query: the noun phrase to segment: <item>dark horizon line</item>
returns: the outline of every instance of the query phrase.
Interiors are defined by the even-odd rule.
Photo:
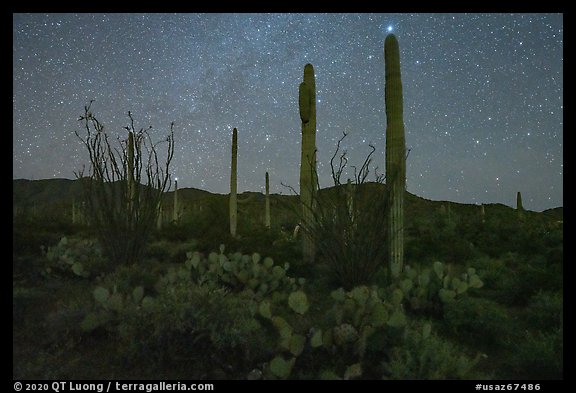
[[[434,202],[446,202],[461,205],[470,205],[481,206],[500,205],[515,209],[515,207],[507,205],[501,202],[481,203],[466,203],[447,200],[436,200],[423,197],[405,190],[408,193],[422,199]],[[23,180],[28,181],[60,180],[78,181],[78,178],[70,179],[72,178],[56,177],[53,178],[35,179],[17,178],[13,178],[13,181]],[[178,189],[180,190],[192,189],[205,192],[216,195],[229,195],[229,193],[222,193],[210,191],[194,187],[183,187]],[[550,210],[563,208],[563,205],[549,208],[538,211],[531,210],[524,208],[524,210],[541,213]],[[240,194],[247,193],[255,193],[264,195],[264,193],[260,191],[252,191],[249,190],[238,193]],[[290,194],[270,193],[270,195],[289,196],[298,196],[298,194]],[[331,187],[320,188],[323,190],[332,188],[336,186],[329,186]],[[164,193],[171,193],[175,190],[169,190]],[[341,186],[345,186],[347,184],[341,184]],[[369,183],[376,183],[374,182],[366,182]]]

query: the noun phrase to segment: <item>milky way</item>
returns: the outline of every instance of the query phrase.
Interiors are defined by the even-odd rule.
[[[404,116],[407,149],[407,191],[428,199],[473,203],[502,203],[515,207],[516,191],[521,191],[525,208],[538,211],[563,205],[563,14],[13,14],[13,179],[71,178],[88,161],[87,153],[73,132],[81,129],[77,119],[91,99],[93,112],[113,135],[124,135],[130,110],[141,128],[153,125],[152,138],[161,140],[168,132],[171,121],[175,123],[176,148],[172,175],[178,177],[179,187],[193,187],[219,193],[229,193],[231,138],[233,126],[238,128],[238,191],[264,191],[265,171],[270,173],[271,193],[291,193],[282,183],[298,188],[301,135],[301,124],[298,109],[298,89],[306,62],[313,64],[316,74],[317,102],[317,139],[320,185],[332,186],[329,161],[343,132],[349,133],[342,146],[348,151],[350,165],[361,165],[372,144],[376,147],[373,163],[383,171],[385,144],[384,68],[383,43],[390,31],[398,36],[404,97]]]

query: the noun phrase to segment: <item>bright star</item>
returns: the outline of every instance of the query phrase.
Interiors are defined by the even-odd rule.
[[[393,28],[390,24],[387,28],[387,31],[390,32],[394,29]]]

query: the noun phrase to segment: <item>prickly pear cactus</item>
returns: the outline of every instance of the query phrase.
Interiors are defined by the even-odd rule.
[[[58,244],[47,248],[46,256],[48,263],[46,267],[45,274],[60,273],[72,273],[76,276],[84,278],[88,278],[105,266],[106,260],[103,255],[102,250],[98,243],[89,239],[72,238],[62,237]]]
[[[337,345],[342,345],[355,342],[359,337],[357,329],[349,323],[344,323],[335,327],[333,330],[333,336],[334,340]]]
[[[274,293],[281,293],[287,297],[288,293],[298,290],[302,285],[303,281],[293,277],[289,277],[287,273],[289,265],[280,266],[274,264],[274,260],[270,257],[262,258],[260,254],[244,255],[238,252],[225,255],[223,245],[219,253],[213,252],[209,254],[207,258],[199,252],[188,252],[183,268],[186,274],[191,275],[203,283],[217,287],[223,285],[237,292],[249,289],[257,296],[261,298]],[[296,303],[300,310],[304,309],[303,303]],[[295,299],[301,300],[297,295]]]
[[[309,306],[306,294],[302,291],[297,291],[290,294],[288,299],[288,303],[291,309],[302,316],[308,310]]]
[[[398,283],[393,283],[391,287],[391,292],[401,291],[403,295],[400,301],[414,311],[432,312],[441,313],[443,308],[442,305],[453,301],[464,294],[471,288],[477,289],[482,287],[483,283],[473,267],[469,268],[459,277],[452,274],[450,266],[438,261],[433,263],[431,268],[425,268],[420,270],[408,267],[405,270]]]

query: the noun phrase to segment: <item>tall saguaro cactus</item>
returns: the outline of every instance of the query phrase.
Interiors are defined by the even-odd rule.
[[[237,227],[237,130],[238,129],[234,128],[232,138],[232,152],[231,167],[230,190],[229,206],[230,226],[230,232],[232,237],[236,237]]]
[[[517,214],[520,219],[522,219],[524,215],[524,209],[522,203],[522,196],[520,191],[518,191],[517,194],[517,202],[516,200],[517,208]]]
[[[270,230],[271,224],[270,211],[270,207],[269,186],[269,175],[266,171],[265,178],[265,227]]]
[[[176,177],[175,182],[174,201],[173,206],[173,221],[177,223],[179,220],[179,213],[178,194],[178,182]]]
[[[134,211],[135,186],[134,165],[134,135],[132,131],[129,131],[128,140],[127,165],[127,171],[128,181],[127,185],[128,195],[128,212],[133,215]]]
[[[304,79],[299,88],[299,109],[302,126],[302,140],[300,174],[300,196],[302,208],[302,223],[308,231],[313,227],[313,213],[315,196],[317,183],[316,160],[316,100],[314,67],[310,64],[306,64],[304,68]],[[315,248],[313,240],[309,234],[304,231],[302,239],[303,258],[305,262],[313,262],[315,255]]]
[[[404,247],[403,225],[404,221],[404,196],[406,180],[405,145],[405,139],[403,117],[403,101],[398,41],[393,33],[386,36],[384,52],[385,58],[385,100],[387,125],[386,130],[386,180],[390,193],[388,217],[389,255],[390,270],[392,277],[397,278],[403,269]]]

